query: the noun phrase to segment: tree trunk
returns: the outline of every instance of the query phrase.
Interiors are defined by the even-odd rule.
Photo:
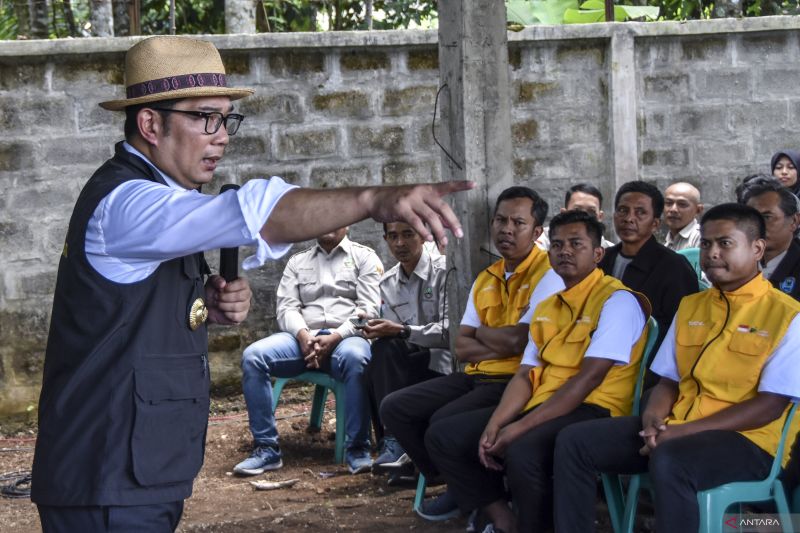
[[[366,10],[365,17],[367,24],[367,30],[373,30],[373,0],[366,0]]]
[[[27,0],[14,0],[13,5],[14,10],[17,21],[17,39],[28,39],[31,37],[30,14],[30,7]]]
[[[131,35],[130,26],[130,18],[128,13],[129,7],[129,0],[112,0],[114,36],[127,36]]]
[[[32,38],[41,39],[46,39],[49,37],[50,15],[48,7],[48,2],[44,0],[31,0],[31,28],[30,33]]]
[[[62,4],[62,8],[64,19],[68,27],[69,35],[72,37],[78,37],[79,35],[78,30],[75,19],[73,10],[72,9],[71,0],[63,0]]]
[[[256,12],[254,0],[225,0],[225,23],[226,33],[233,34],[252,34],[256,33]]]
[[[91,32],[93,36],[102,37],[114,36],[113,10],[111,0],[90,0],[90,12]]]

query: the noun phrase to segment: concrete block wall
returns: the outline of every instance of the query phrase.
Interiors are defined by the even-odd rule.
[[[596,183],[607,197],[606,212],[618,184],[637,177],[663,185],[677,178],[698,183],[708,204],[729,200],[735,178],[766,167],[773,149],[800,145],[794,126],[800,117],[800,97],[794,89],[800,75],[792,65],[798,54],[800,22],[796,16],[743,20],[729,20],[674,24],[611,24],[529,28],[509,36],[514,181],[536,187],[557,213],[566,187],[581,180]],[[430,130],[438,77],[436,32],[396,32],[209,36],[221,50],[232,84],[255,87],[257,94],[236,104],[247,118],[229,148],[215,180],[205,191],[216,194],[221,184],[277,174],[298,185],[318,187],[419,182],[438,179],[441,159]],[[97,102],[123,96],[123,55],[135,38],[0,43],[0,383],[0,414],[23,411],[36,404],[57,264],[73,203],[86,179],[112,152],[113,142],[121,139],[122,116],[97,108]],[[274,330],[275,290],[285,259],[248,273],[254,292],[254,305],[248,322],[236,329],[211,327],[211,358],[217,385],[236,384],[240,351],[248,343]],[[615,81],[610,42],[624,32],[633,51],[635,74],[624,87]],[[351,229],[351,238],[375,247],[387,266],[392,264],[376,223],[359,223]],[[612,143],[623,143],[639,175],[617,175]],[[615,132],[611,117],[627,114],[636,127]],[[619,95],[635,93],[636,109],[620,111]],[[215,265],[218,254],[210,252],[209,261]]]

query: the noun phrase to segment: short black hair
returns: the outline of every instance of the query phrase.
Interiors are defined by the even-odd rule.
[[[637,180],[625,183],[617,190],[614,203],[615,210],[623,194],[630,193],[640,193],[650,196],[655,218],[660,218],[663,212],[664,206],[664,199],[663,195],[658,188],[653,185],[643,181]]]
[[[744,232],[748,237],[751,242],[757,239],[766,239],[766,227],[765,222],[761,214],[755,208],[739,203],[724,203],[713,207],[705,212],[701,219],[701,234],[702,228],[708,221],[725,220],[733,221],[737,228]]]
[[[537,226],[542,226],[548,214],[548,204],[538,193],[529,187],[521,186],[512,186],[502,191],[497,198],[494,211],[496,213],[500,203],[503,201],[519,198],[529,198],[532,202],[531,214],[535,220]]]
[[[744,204],[744,197],[747,191],[754,183],[756,181],[768,179],[772,179],[772,176],[764,174],[754,174],[744,177],[742,180],[735,188],[735,194],[737,203]]]
[[[570,187],[565,194],[564,207],[567,208],[570,200],[573,193],[578,192],[590,195],[596,197],[602,208],[603,198],[602,194],[598,188],[590,184],[583,183],[579,183]]]
[[[170,99],[159,101],[129,106],[125,108],[125,112],[126,116],[124,126],[124,134],[126,139],[130,139],[139,134],[137,122],[137,116],[140,110],[147,108],[153,109],[155,107],[167,109],[171,109],[183,99]],[[165,133],[169,133],[168,113],[158,112],[164,120],[165,126]]]
[[[780,202],[779,205],[781,210],[785,216],[792,216],[798,213],[799,209],[798,204],[798,198],[786,187],[778,180],[772,177],[763,175],[759,175],[749,181],[743,191],[741,203],[746,204],[751,199],[762,195],[769,192],[775,192],[779,197]]]
[[[578,210],[570,210],[558,214],[553,217],[550,222],[548,235],[551,241],[556,228],[569,224],[576,223],[584,223],[587,233],[590,237],[595,248],[601,246],[603,236],[605,229],[604,225],[592,215],[586,212]]]

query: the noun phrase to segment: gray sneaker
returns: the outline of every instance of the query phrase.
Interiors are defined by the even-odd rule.
[[[279,469],[283,466],[282,462],[280,449],[276,446],[262,445],[257,445],[249,457],[235,466],[233,472],[239,475],[258,475],[267,471]]]

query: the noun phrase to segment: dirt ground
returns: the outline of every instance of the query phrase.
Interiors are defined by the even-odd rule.
[[[351,476],[343,466],[333,464],[334,430],[332,394],[327,407],[322,432],[311,433],[307,428],[312,390],[310,386],[285,389],[277,413],[284,465],[282,469],[252,478],[234,477],[231,472],[233,465],[248,455],[251,442],[242,396],[237,395],[212,401],[212,415],[208,433],[205,463],[194,485],[194,494],[186,503],[184,515],[178,532],[234,532],[241,533],[282,531],[303,529],[313,531],[358,531],[387,533],[404,531],[464,532],[466,524],[465,517],[438,523],[427,522],[416,516],[411,509],[415,487],[388,487],[385,476],[366,474]],[[0,425],[0,475],[30,469],[36,428]],[[27,499],[0,498],[0,530],[24,533],[40,531],[38,516],[34,505]],[[270,491],[256,491],[250,484],[251,479],[276,481],[299,479],[293,487]],[[609,531],[604,507],[599,510],[599,531]],[[428,488],[428,494],[438,494],[444,487]]]

